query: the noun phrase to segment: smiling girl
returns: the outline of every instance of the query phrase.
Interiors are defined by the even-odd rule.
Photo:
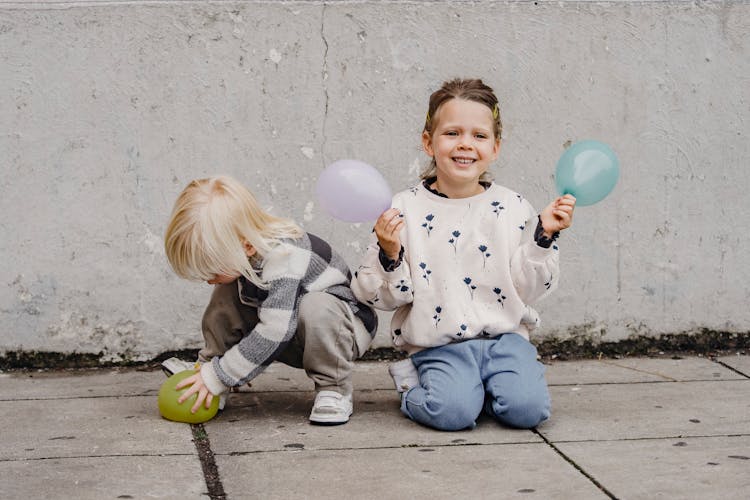
[[[492,89],[477,79],[448,81],[431,96],[422,136],[422,146],[432,162],[417,185],[396,195],[390,208],[376,221],[373,240],[351,286],[358,299],[382,310],[395,310],[390,327],[393,344],[411,356],[389,368],[397,388],[402,394],[401,409],[406,416],[422,424],[442,430],[458,430],[473,427],[483,409],[504,425],[530,429],[550,417],[550,401],[542,364],[538,361],[535,347],[529,342],[529,333],[539,325],[539,316],[530,306],[553,291],[559,279],[559,249],[555,242],[560,231],[570,226],[576,199],[569,195],[555,199],[539,215],[522,195],[493,182],[488,170],[499,154],[502,127],[497,99]]]

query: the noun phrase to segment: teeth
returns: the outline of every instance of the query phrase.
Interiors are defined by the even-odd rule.
[[[473,163],[474,160],[469,158],[454,158],[454,161],[461,164],[468,164],[466,165]]]

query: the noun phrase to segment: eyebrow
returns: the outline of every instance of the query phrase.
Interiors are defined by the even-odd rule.
[[[447,130],[458,128],[462,129],[466,128],[456,124],[445,123],[447,124],[439,124],[437,129],[449,129]],[[488,133],[492,133],[493,128],[475,127],[471,127],[471,130],[483,132]]]

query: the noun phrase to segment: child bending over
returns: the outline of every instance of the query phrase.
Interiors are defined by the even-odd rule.
[[[204,403],[208,408],[212,399],[253,379],[275,360],[304,370],[314,383],[317,394],[309,419],[317,424],[344,424],[353,412],[351,371],[354,360],[365,353],[376,331],[377,319],[372,308],[357,301],[350,288],[351,273],[345,262],[324,240],[303,231],[292,221],[270,215],[261,209],[251,193],[235,179],[221,176],[192,181],[177,198],[165,236],[166,254],[173,270],[182,278],[206,282],[215,286],[202,320],[205,347],[199,351],[200,370],[179,384],[177,389],[190,386],[180,399],[180,403],[197,392],[193,413]]]

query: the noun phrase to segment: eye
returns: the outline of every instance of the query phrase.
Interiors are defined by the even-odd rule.
[[[452,136],[457,136],[458,134],[457,132],[453,130],[450,130],[445,132],[445,135]]]
[[[479,139],[486,139],[488,136],[486,134],[482,133],[479,133],[475,134],[475,137]]]

